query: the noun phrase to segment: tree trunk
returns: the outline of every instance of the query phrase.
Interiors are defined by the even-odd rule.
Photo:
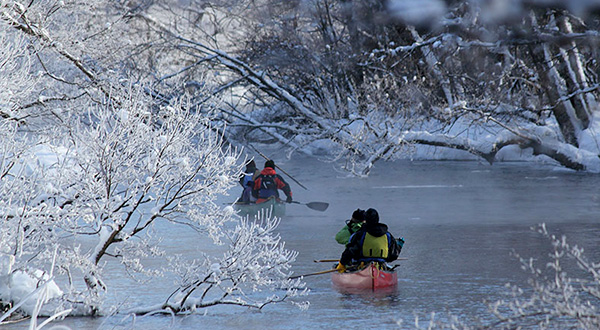
[[[584,127],[582,121],[577,117],[576,108],[571,99],[567,97],[567,90],[566,83],[557,68],[558,64],[551,52],[550,46],[546,43],[541,42],[530,46],[530,51],[533,62],[536,68],[541,85],[552,108],[553,113],[559,125],[561,132],[566,143],[579,147],[578,138],[579,134]],[[532,26],[536,27],[538,23],[536,17],[532,15]]]
[[[432,48],[429,46],[425,45],[419,49],[422,51],[426,63],[433,74],[433,75],[438,81],[443,92],[449,107],[450,107],[454,104],[454,100],[449,79],[443,75],[438,66],[440,65],[438,58],[434,55]],[[413,26],[409,28],[412,35],[416,42],[420,43],[424,42],[422,38]]]
[[[576,93],[589,87],[589,83],[585,73],[583,64],[581,60],[581,55],[574,40],[565,45],[561,45],[561,53],[564,64],[560,68],[564,69],[561,73],[565,79],[569,93],[570,94]],[[594,95],[590,93],[581,93],[575,95],[572,99],[576,114],[581,121],[584,129],[588,128],[593,110],[597,105]],[[562,15],[557,19],[560,31],[571,35],[573,32],[572,26],[567,16]]]

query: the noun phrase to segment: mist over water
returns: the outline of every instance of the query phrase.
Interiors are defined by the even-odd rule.
[[[379,328],[395,328],[398,320],[403,320],[403,328],[411,328],[416,314],[427,319],[431,312],[452,314],[464,320],[491,319],[484,302],[507,298],[505,284],[510,283],[526,287],[527,274],[523,272],[511,251],[543,261],[551,251],[550,243],[530,228],[544,222],[551,233],[567,236],[569,242],[584,247],[589,260],[600,261],[600,225],[597,218],[600,213],[600,176],[561,170],[528,163],[499,163],[492,166],[475,162],[413,162],[377,163],[369,178],[355,178],[339,172],[332,165],[299,156],[288,161],[275,159],[277,164],[309,189],[305,190],[284,176],[293,189],[294,200],[301,202],[321,201],[331,203],[326,212],[318,212],[301,205],[289,205],[278,229],[288,248],[300,252],[294,267],[295,274],[306,274],[331,268],[329,263],[313,263],[314,259],[338,259],[343,249],[333,238],[355,208],[375,208],[394,235],[405,238],[406,243],[400,257],[409,258],[400,262],[398,289],[392,292],[355,295],[338,292],[332,285],[328,274],[306,277],[306,282],[312,293],[303,299],[310,301],[311,307],[304,312],[288,304],[270,305],[259,311],[235,307],[206,308],[206,314],[179,317],[153,316],[120,322],[124,317],[68,319],[61,323],[75,329],[167,329],[292,329],[363,328],[365,324],[377,324]],[[117,285],[115,300],[138,299],[152,304],[162,300],[171,287],[152,286],[152,290],[139,293],[142,298],[128,298],[117,292],[132,292],[122,274],[111,274],[110,285]],[[165,244],[172,244],[174,249],[202,250],[193,237],[174,232],[164,232]],[[231,201],[240,194],[236,189],[221,202]]]

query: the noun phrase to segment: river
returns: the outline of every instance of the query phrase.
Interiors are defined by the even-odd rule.
[[[492,166],[477,162],[411,162],[377,163],[368,178],[349,177],[330,164],[304,158],[276,160],[278,165],[309,189],[303,189],[288,178],[297,202],[323,201],[331,204],[325,212],[318,212],[301,205],[289,205],[278,229],[288,248],[300,252],[293,269],[297,275],[328,269],[330,264],[314,263],[313,259],[337,259],[344,248],[335,242],[334,236],[356,208],[375,208],[394,235],[404,237],[406,243],[400,256],[408,259],[400,261],[398,290],[380,294],[345,294],[333,288],[328,274],[304,278],[311,293],[303,299],[310,301],[310,308],[304,312],[287,303],[270,305],[259,311],[236,307],[206,309],[202,314],[180,317],[151,316],[121,322],[122,317],[98,318],[71,318],[59,323],[74,329],[296,329],[363,328],[412,329],[415,318],[428,319],[433,311],[442,319],[450,314],[473,324],[491,319],[485,303],[507,297],[506,283],[512,283],[526,288],[527,275],[510,251],[542,260],[551,252],[551,243],[530,228],[545,222],[550,232],[566,236],[569,241],[585,248],[588,258],[600,262],[600,225],[598,219],[600,212],[600,176],[557,169],[546,165],[523,163],[497,163]],[[154,288],[140,295],[149,301],[164,298],[164,291]],[[178,236],[181,246],[194,245],[193,241]],[[120,281],[123,292],[127,292],[126,282]]]

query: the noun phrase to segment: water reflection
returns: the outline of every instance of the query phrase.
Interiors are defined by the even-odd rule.
[[[379,288],[375,290],[371,289],[351,288],[345,288],[339,287],[334,285],[335,290],[345,297],[352,297],[356,296],[368,301],[372,301],[385,300],[389,298],[394,298],[398,296],[398,285],[384,288]]]
[[[393,286],[384,288],[373,289],[355,288],[350,288],[346,287],[346,288],[335,285],[332,287],[338,292],[344,296],[359,296],[363,298],[384,298],[393,297],[397,296],[398,292],[398,285]]]

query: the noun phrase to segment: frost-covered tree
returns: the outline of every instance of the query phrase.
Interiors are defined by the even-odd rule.
[[[173,59],[148,58],[148,63],[133,56],[151,39],[161,37],[131,17],[137,12],[147,10],[150,3],[93,2],[69,1],[26,2],[6,0],[0,3],[1,34],[0,83],[6,88],[0,91],[0,222],[0,300],[7,317],[18,312],[31,315],[69,312],[76,315],[91,315],[104,312],[106,290],[106,263],[117,264],[124,274],[150,279],[163,275],[167,278],[177,278],[172,296],[166,297],[163,309],[179,312],[220,304],[260,307],[303,293],[301,282],[289,280],[291,263],[297,255],[286,249],[274,231],[277,221],[268,217],[240,222],[231,209],[217,205],[214,201],[236,183],[241,170],[240,153],[224,141],[223,126],[212,115],[219,104],[206,91],[210,82],[199,73],[196,84],[183,84],[173,78],[143,83],[143,74],[136,65],[154,63],[159,67]],[[156,226],[185,226],[208,244],[223,245],[224,255],[180,256],[162,249],[160,243],[165,237],[155,230]],[[144,262],[151,258],[163,260],[162,267],[148,268]],[[162,308],[136,306],[139,312]],[[187,86],[192,86],[195,98],[188,96]],[[36,287],[47,288],[43,294]]]
[[[227,232],[228,250],[220,257],[205,255],[203,259],[197,259],[192,262],[176,257],[170,259],[177,276],[177,287],[163,303],[153,306],[146,306],[127,310],[128,313],[140,314],[159,311],[168,314],[183,312],[216,305],[233,305],[260,308],[273,303],[282,302],[291,297],[305,294],[307,291],[299,280],[290,279],[290,261],[295,259],[297,253],[285,249],[278,235],[274,231],[280,221],[262,213],[256,220],[242,219],[234,229]],[[308,302],[291,302],[301,308],[308,308]],[[271,295],[264,295],[265,292],[273,291]]]
[[[274,1],[222,1],[204,6],[194,25],[181,24],[183,20],[167,21],[156,15],[138,14],[190,64],[174,71],[183,77],[201,64],[216,63],[223,85],[219,92],[227,91],[230,102],[222,108],[220,120],[228,121],[238,137],[250,142],[284,143],[293,150],[317,147],[325,142],[338,158],[347,160],[349,169],[365,175],[377,160],[410,156],[414,145],[425,145],[462,150],[492,162],[497,161],[499,152],[514,146],[535,155],[544,155],[569,168],[594,171],[600,170],[594,116],[597,109],[597,33],[593,1],[553,2],[517,1],[508,6],[502,1],[447,2],[431,0],[423,4],[417,1],[341,1],[323,0],[282,2]],[[200,22],[212,27],[213,35],[208,39],[193,32]],[[175,16],[189,17],[202,3],[191,2]],[[234,74],[223,75],[222,69],[227,69]]]
[[[2,293],[5,303],[18,303],[10,300],[11,288],[17,286],[16,275],[23,272],[34,278],[39,270],[49,269],[48,260],[56,260],[56,272],[67,280],[60,293],[52,297],[58,305],[49,305],[58,308],[72,308],[75,314],[88,315],[100,312],[106,287],[103,269],[107,259],[117,261],[126,273],[150,278],[162,274],[161,269],[145,268],[143,259],[166,257],[175,263],[168,268],[181,276],[179,294],[166,300],[171,311],[186,311],[217,304],[233,304],[258,307],[296,295],[301,283],[289,280],[291,263],[297,254],[285,249],[273,231],[277,223],[266,218],[261,222],[243,221],[236,228],[232,225],[237,219],[232,210],[223,209],[215,203],[216,196],[223,194],[236,183],[240,172],[237,153],[224,145],[222,137],[211,128],[209,121],[198,112],[192,113],[180,104],[154,110],[144,93],[134,88],[123,91],[113,90],[109,98],[121,102],[103,107],[90,106],[67,123],[68,131],[61,127],[48,133],[48,139],[36,145],[25,143],[23,154],[9,150],[4,155],[13,165],[0,181],[0,208],[3,221],[0,237],[3,255],[13,256],[4,277],[9,284]],[[164,237],[153,230],[158,223],[189,227],[218,243],[229,243],[223,258],[207,255],[197,260],[189,256],[166,255],[159,243]],[[260,292],[275,288],[289,290],[277,295],[261,296]],[[2,145],[12,145],[18,134],[11,134]],[[196,291],[203,293],[197,298],[191,294]]]
[[[511,286],[512,299],[496,302],[490,305],[490,309],[498,319],[494,326],[513,328],[517,325],[535,324],[541,328],[567,328],[575,325],[581,329],[596,329],[600,327],[600,314],[598,309],[600,300],[600,265],[590,260],[585,256],[583,248],[568,243],[565,235],[557,236],[548,232],[545,225],[538,227],[538,232],[550,241],[553,251],[549,255],[550,261],[542,266],[538,265],[535,257],[521,258],[522,268],[530,273],[532,277],[529,282],[531,289]],[[569,264],[576,264],[575,270],[567,271]]]
[[[0,54],[0,117],[7,118],[10,116],[10,109],[14,109],[24,99],[29,95],[36,79],[35,77],[28,74],[31,64],[31,59],[26,49],[26,45],[24,39],[19,35],[15,33],[9,33],[10,29],[7,25],[5,21],[0,21],[0,43],[2,47]]]
[[[316,111],[326,103],[316,101],[309,90],[279,78],[278,68],[268,68],[269,59],[284,47],[290,49],[299,48],[307,54],[306,61],[291,60],[284,67],[306,77],[300,80],[321,82],[335,71],[338,83],[323,84],[318,89],[343,98],[323,97],[319,100],[333,100],[333,108],[347,115],[346,120],[336,120],[339,135],[351,133],[354,139],[330,137],[344,147],[344,158],[351,154],[363,163],[365,172],[376,159],[393,159],[409,151],[406,146],[413,144],[433,145],[464,150],[493,162],[501,148],[512,145],[551,157],[567,167],[597,171],[598,167],[593,115],[597,109],[596,66],[594,46],[597,35],[592,17],[585,21],[562,8],[552,7],[528,8],[531,4],[507,8],[491,8],[484,2],[457,2],[447,10],[444,3],[431,0],[434,13],[448,14],[443,18],[438,16],[428,30],[405,23],[418,23],[405,17],[411,14],[415,17],[425,13],[418,2],[385,2],[314,1],[313,23],[322,28],[312,33],[297,30],[296,37],[280,42],[269,36],[275,33],[283,38],[288,34],[276,25],[263,37],[254,38],[270,42],[263,52],[248,51],[255,55],[249,60],[260,60],[258,70],[274,71],[278,85],[289,90],[312,109],[316,115],[328,120],[337,119],[333,111]],[[344,20],[348,7],[352,8],[353,20]],[[336,65],[328,65],[326,60],[332,58]],[[321,70],[305,70],[320,66]],[[335,60],[336,55],[347,60]],[[352,100],[349,108],[346,98]],[[344,130],[347,124],[353,129]]]
[[[60,121],[92,102],[100,103],[109,96],[111,85],[119,85],[122,80],[131,81],[127,68],[127,61],[137,45],[135,30],[126,28],[127,17],[137,10],[143,10],[143,6],[126,7],[119,2],[101,1],[88,2],[76,0],[31,2],[25,1],[1,0],[0,7],[1,34],[3,39],[11,43],[20,42],[19,55],[7,57],[11,59],[11,67],[27,65],[27,69],[20,74],[11,76],[17,84],[8,86],[7,90],[14,94],[19,88],[19,79],[26,79],[28,94],[21,93],[19,98],[10,104],[2,103],[1,117],[19,121],[30,130],[38,129],[51,121]],[[139,82],[138,78],[132,81]]]
[[[594,1],[514,1],[510,7],[501,1],[391,1],[312,0],[308,1],[203,1],[97,2],[91,4],[74,0],[38,3],[4,1],[2,8],[2,20],[27,41],[37,80],[35,92],[3,115],[26,119],[32,129],[36,119],[55,120],[65,113],[75,112],[86,102],[102,100],[110,94],[110,84],[121,80],[135,83],[150,81],[147,92],[168,103],[188,93],[193,104],[199,105],[218,93],[227,101],[212,115],[214,128],[228,123],[228,137],[237,143],[283,143],[291,151],[325,152],[346,162],[347,170],[366,175],[375,162],[413,156],[417,145],[435,146],[436,150],[457,149],[492,162],[503,158],[503,150],[524,150],[527,155],[543,155],[570,169],[600,171],[595,115],[597,108],[597,27]]]

